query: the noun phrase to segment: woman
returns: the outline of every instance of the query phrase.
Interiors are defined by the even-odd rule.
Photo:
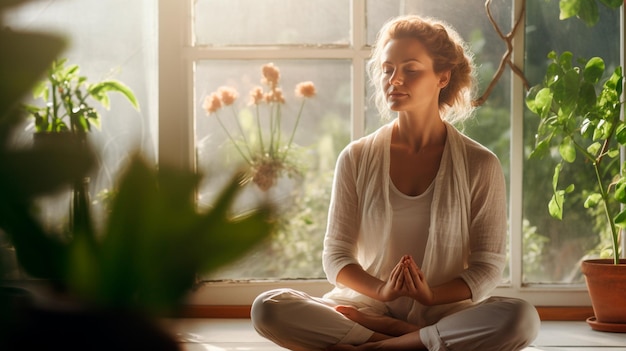
[[[252,305],[252,322],[260,334],[282,346],[294,350],[348,349],[517,350],[524,348],[535,338],[539,327],[539,318],[534,307],[522,300],[488,296],[500,281],[504,267],[507,224],[505,183],[500,164],[495,155],[451,126],[470,116],[473,81],[473,63],[459,35],[443,22],[411,15],[391,19],[380,31],[369,66],[370,78],[376,89],[376,103],[382,114],[393,113],[397,117],[370,135],[353,142],[342,151],[337,162],[323,252],[323,264],[327,279],[336,287],[320,299],[291,289],[272,290],[259,296]]]

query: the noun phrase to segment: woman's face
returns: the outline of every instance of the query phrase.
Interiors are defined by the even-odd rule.
[[[440,90],[446,85],[449,79],[449,72],[435,73],[433,69],[433,60],[422,43],[414,38],[391,39],[385,46],[381,60],[383,73],[381,83],[385,93],[387,103],[390,109],[397,112],[403,111],[416,112],[426,111],[433,108],[438,111],[438,99]]]

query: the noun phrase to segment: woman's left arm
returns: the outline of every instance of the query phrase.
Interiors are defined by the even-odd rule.
[[[472,293],[472,299],[476,301],[480,300],[491,293],[496,286],[501,282],[502,274],[506,264],[506,245],[508,221],[506,195],[506,184],[501,164],[495,155],[487,151],[479,152],[473,149],[474,153],[468,153],[470,169],[469,169],[471,200],[471,209],[469,225],[469,255],[467,261],[467,268],[460,274],[460,278],[467,284]]]

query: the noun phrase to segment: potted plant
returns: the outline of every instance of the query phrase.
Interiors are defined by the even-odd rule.
[[[626,123],[620,119],[622,104],[623,74],[621,67],[617,67],[607,79],[603,80],[605,65],[603,59],[599,57],[579,61],[579,65],[573,64],[573,55],[569,51],[559,54],[551,52],[548,56],[551,61],[543,82],[531,88],[526,99],[527,107],[540,118],[535,145],[530,157],[541,157],[549,154],[561,160],[555,167],[552,182],[553,194],[548,205],[550,216],[562,220],[564,203],[567,195],[577,191],[587,196],[584,206],[588,208],[601,206],[611,238],[611,259],[596,259],[583,261],[582,270],[585,275],[595,315],[587,320],[593,328],[599,330],[626,331],[626,260],[620,258],[621,229],[626,228],[626,210],[620,210],[621,205],[626,203],[626,164],[620,161],[620,151],[626,143]],[[579,184],[559,184],[561,170],[576,161],[577,157],[585,158],[585,171],[591,172],[597,182],[587,189]]]
[[[96,103],[108,110],[110,106],[109,93],[115,92],[121,94],[135,109],[139,109],[139,104],[132,90],[122,82],[112,79],[106,79],[95,83],[89,82],[88,78],[80,74],[80,67],[76,64],[68,65],[65,57],[53,61],[47,71],[45,79],[36,84],[32,91],[35,101],[43,100],[40,105],[32,104],[23,104],[25,111],[34,121],[34,142],[40,144],[44,147],[58,138],[68,139],[79,148],[84,147],[87,142],[87,133],[91,132],[94,128],[99,129],[101,116],[100,111],[92,105]],[[89,205],[89,176],[74,181],[70,211],[70,225],[80,225],[87,226],[91,225]]]
[[[580,265],[586,281],[595,315],[586,320],[594,330],[618,332],[626,332],[626,260],[621,257],[620,244],[623,239],[622,231],[626,226],[626,164],[621,156],[626,144],[626,124],[621,118],[623,99],[623,67],[617,67],[606,77],[604,60],[598,56],[587,60],[579,59],[575,65],[572,52],[551,52],[547,55],[550,61],[543,81],[530,89],[526,99],[526,106],[540,118],[536,136],[536,144],[529,157],[542,157],[549,154],[560,161],[555,166],[552,181],[553,193],[548,205],[549,214],[556,219],[563,219],[563,207],[566,196],[576,191],[586,198],[584,206],[602,213],[610,238],[609,258],[585,259]],[[559,0],[560,20],[576,17],[592,28],[599,20],[599,3],[610,9],[620,9],[624,0]],[[578,157],[583,157],[584,169],[575,170],[590,172],[591,178],[596,180],[594,184],[567,184],[563,186],[559,184],[562,168],[574,163]],[[604,233],[599,233],[601,242]]]

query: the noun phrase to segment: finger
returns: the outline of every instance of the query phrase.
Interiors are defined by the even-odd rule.
[[[408,259],[407,260],[410,265],[415,268],[416,268],[420,269],[419,268],[417,264],[412,256],[408,256]]]
[[[417,287],[415,278],[408,267],[406,267],[403,271],[403,277],[405,282],[404,286],[411,292],[414,292],[416,288]]]

